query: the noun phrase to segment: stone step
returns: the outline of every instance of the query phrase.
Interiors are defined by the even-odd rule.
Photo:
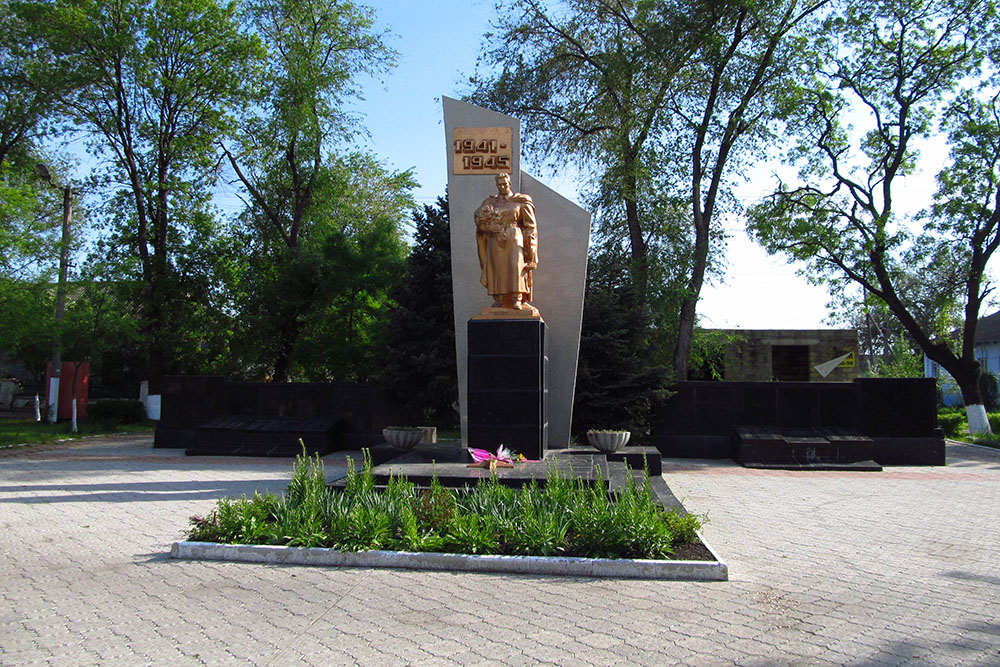
[[[301,418],[261,417],[249,416],[224,416],[213,419],[198,427],[193,434],[193,440],[186,449],[186,455],[293,457],[301,453],[304,443],[307,453],[324,455],[338,448],[347,427],[346,422],[338,418]]]
[[[243,444],[223,443],[216,445],[207,445],[190,447],[185,450],[185,456],[232,456],[255,457],[284,457],[293,458],[303,452],[301,446],[296,442],[292,444]],[[306,447],[309,454],[318,453],[322,455],[325,451],[311,451]]]
[[[865,472],[880,472],[884,469],[873,460],[844,463],[816,462],[812,463],[807,462],[797,463],[792,462],[788,463],[748,462],[742,464],[745,468],[769,470],[797,470],[820,471],[842,471]]]
[[[616,452],[605,455],[608,461],[627,463],[629,467],[641,471],[646,465],[651,476],[659,476],[662,472],[662,455],[655,447],[634,445],[628,445]],[[549,450],[553,453],[563,453],[572,455],[585,454],[593,455],[600,454],[595,448],[588,446],[572,446],[565,449],[555,450]]]
[[[807,428],[759,426],[740,426],[735,428],[735,459],[742,464],[793,465],[842,464],[871,461],[874,457],[874,441],[865,435],[845,429],[829,428]]]

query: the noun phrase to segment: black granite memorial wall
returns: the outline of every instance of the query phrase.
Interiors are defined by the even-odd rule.
[[[547,447],[546,326],[541,320],[500,320],[484,319],[468,321],[468,440],[470,446],[494,451],[502,444],[534,461],[544,457]]]
[[[936,427],[935,380],[922,378],[893,379],[865,378],[846,383],[771,382],[684,382],[673,386],[674,395],[657,408],[652,422],[651,443],[666,457],[691,458],[733,458],[740,461],[736,432],[739,427],[771,427],[775,429],[843,429],[872,439],[874,461],[882,465],[941,465],[945,463],[944,437]]]
[[[298,439],[302,438],[311,452],[325,452],[340,449],[354,449],[382,442],[381,429],[393,421],[394,414],[378,397],[372,386],[355,383],[263,383],[231,381],[221,376],[179,376],[165,376],[162,388],[161,417],[154,436],[154,446],[161,448],[183,448],[192,453],[273,455],[293,455],[299,451]]]

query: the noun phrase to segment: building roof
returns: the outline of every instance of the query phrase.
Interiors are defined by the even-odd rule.
[[[988,316],[979,318],[977,324],[975,340],[975,344],[986,344],[1000,341],[1000,310]]]

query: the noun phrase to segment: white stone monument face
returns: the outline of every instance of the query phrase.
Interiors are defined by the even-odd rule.
[[[488,196],[497,192],[496,173],[510,173],[511,190],[532,196],[537,222],[538,246],[538,267],[533,273],[533,297],[531,302],[548,326],[548,447],[554,448],[566,447],[569,441],[581,327],[591,221],[591,214],[520,170],[520,122],[509,116],[445,97],[443,101],[448,161],[448,188],[459,398],[463,443],[468,445],[467,372],[468,351],[466,322],[494,302],[480,282],[481,268],[479,263],[473,214]],[[504,146],[507,127],[510,131],[510,147]]]

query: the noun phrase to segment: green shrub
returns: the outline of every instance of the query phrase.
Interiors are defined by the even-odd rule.
[[[263,495],[256,493],[250,497],[243,496],[239,499],[221,499],[214,510],[207,518],[192,517],[191,522],[193,526],[189,536],[192,541],[219,542],[241,544],[282,544],[280,525],[276,520],[280,513],[281,499],[270,493]]]
[[[966,416],[960,412],[939,412],[937,417],[938,427],[942,429],[947,437],[955,437],[959,435],[966,422]]]
[[[551,466],[544,488],[533,481],[518,491],[501,485],[495,477],[481,480],[473,487],[459,490],[445,488],[434,475],[429,489],[419,490],[405,478],[391,477],[384,491],[376,489],[370,456],[366,453],[360,473],[349,458],[344,492],[332,492],[326,485],[324,467],[318,456],[310,457],[304,453],[297,457],[291,481],[282,496],[269,494],[221,500],[209,517],[192,517],[189,538],[197,541],[331,547],[346,551],[381,549],[491,554],[557,555],[620,558],[661,558],[669,556],[674,545],[695,541],[700,523],[696,517],[665,511],[654,499],[646,472],[630,473],[625,489],[610,495],[600,478],[592,485],[564,475]]]
[[[991,430],[995,434],[1000,433],[1000,412],[988,412],[987,415]]]
[[[685,544],[694,542],[697,538],[697,531],[701,529],[702,521],[698,517],[688,514],[682,514],[678,512],[668,512],[666,518],[674,536],[674,544]]]
[[[140,401],[131,399],[104,399],[88,404],[87,409],[88,419],[104,423],[125,424],[134,424],[143,422],[146,418],[143,405]]]

